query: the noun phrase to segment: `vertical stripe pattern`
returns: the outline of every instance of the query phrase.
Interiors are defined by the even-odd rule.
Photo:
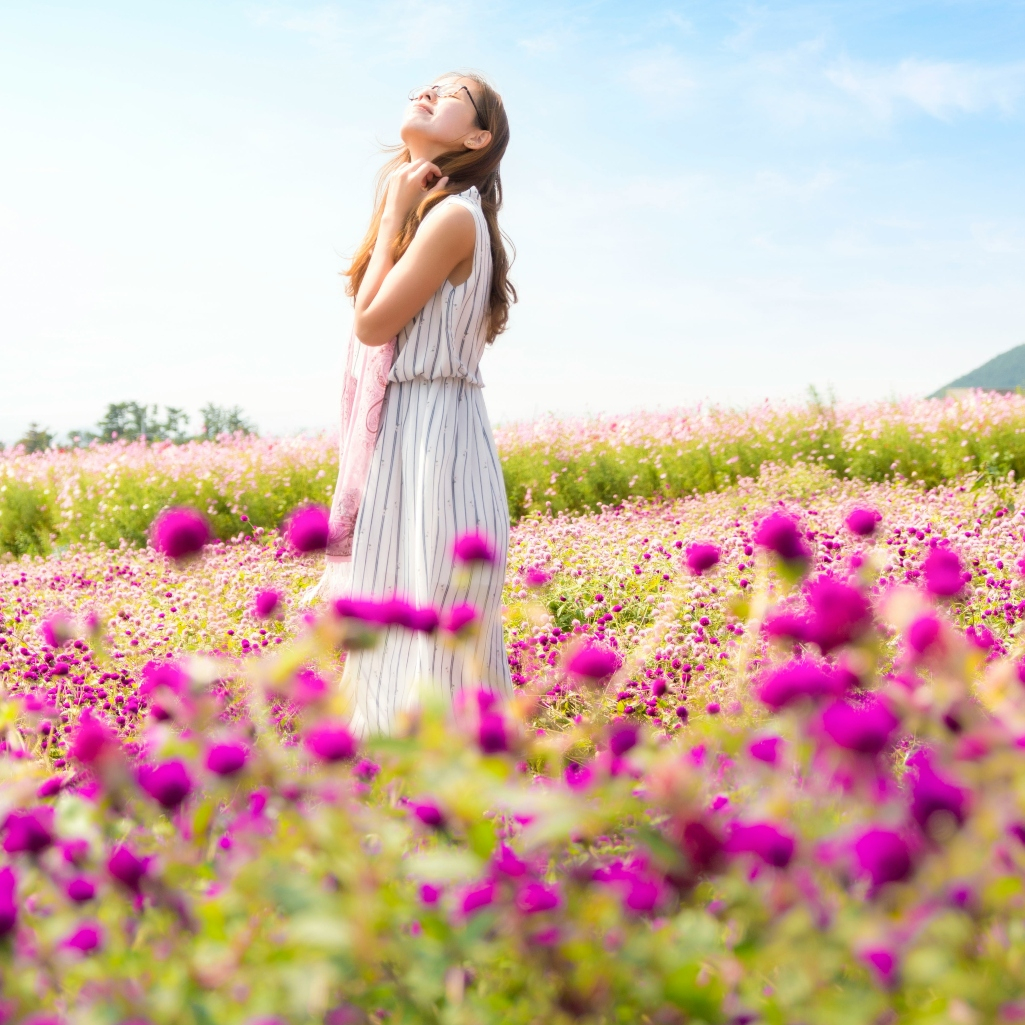
[[[354,533],[352,594],[358,597],[401,597],[417,604],[447,609],[467,601],[479,611],[479,629],[471,642],[456,647],[443,634],[427,636],[396,627],[386,630],[376,648],[350,654],[343,681],[354,704],[353,729],[358,733],[391,733],[398,713],[416,704],[424,688],[451,701],[461,688],[483,686],[505,696],[512,690],[502,631],[501,606],[509,533],[508,509],[501,467],[483,399],[478,364],[485,348],[487,307],[491,273],[490,239],[476,188],[438,203],[462,203],[473,213],[477,229],[472,271],[466,282],[455,287],[446,281],[400,335],[386,394],[381,428]],[[455,569],[452,553],[455,538],[469,530],[486,534],[496,545],[496,561],[467,572]]]

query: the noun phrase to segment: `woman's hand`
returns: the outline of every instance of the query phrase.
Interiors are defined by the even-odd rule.
[[[399,229],[412,209],[418,205],[427,196],[443,188],[448,180],[448,176],[442,177],[440,169],[433,163],[425,159],[419,159],[401,167],[391,175],[388,184],[382,220],[382,224],[395,231]]]

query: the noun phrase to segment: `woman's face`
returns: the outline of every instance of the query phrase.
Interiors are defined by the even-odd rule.
[[[430,86],[418,91],[407,108],[400,134],[403,141],[415,158],[423,157],[433,159],[442,154],[467,148],[477,149],[487,144],[491,134],[478,126],[476,112],[467,91],[473,91],[477,84],[471,79],[449,77],[438,80]],[[443,91],[452,95],[439,96],[437,86]]]

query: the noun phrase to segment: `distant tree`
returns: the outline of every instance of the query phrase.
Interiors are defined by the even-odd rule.
[[[256,433],[256,426],[245,418],[241,407],[237,406],[229,408],[219,407],[211,403],[203,407],[200,412],[203,419],[202,429],[198,436],[200,439],[213,440],[220,434],[240,432],[244,434],[251,434]]]
[[[29,453],[43,451],[50,448],[55,438],[54,434],[45,428],[41,428],[33,421],[24,435],[17,444],[24,446],[25,451]]]
[[[170,440],[179,443],[188,440],[187,428],[189,417],[182,409],[175,407],[166,407],[163,421],[158,418],[158,405],[148,406],[135,402],[109,403],[105,414],[96,427],[101,440],[108,442],[116,439],[134,441],[142,438],[153,441]]]

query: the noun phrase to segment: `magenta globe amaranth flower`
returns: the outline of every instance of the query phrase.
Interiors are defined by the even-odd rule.
[[[224,776],[230,776],[240,771],[246,764],[249,754],[249,749],[244,743],[232,741],[227,741],[212,745],[208,751],[205,764],[208,770],[217,775]]]
[[[509,747],[509,737],[505,719],[502,714],[490,711],[481,715],[478,727],[478,742],[482,751],[487,754],[492,754],[507,751]]]
[[[456,560],[460,562],[469,563],[479,562],[484,563],[492,563],[495,558],[495,549],[493,544],[487,536],[477,531],[472,531],[463,534],[456,539],[453,548],[453,553]]]
[[[888,883],[904,881],[912,872],[911,850],[907,842],[897,831],[881,828],[871,828],[862,833],[853,844],[854,855],[861,872],[869,877],[874,888],[880,887]]]
[[[609,749],[615,757],[622,756],[635,747],[638,741],[639,731],[638,726],[629,723],[615,725],[610,732],[609,741]]]
[[[908,628],[906,637],[909,648],[917,655],[923,655],[939,640],[941,631],[941,623],[938,617],[927,613],[915,619]]]
[[[925,579],[926,589],[932,594],[938,597],[954,597],[962,591],[964,584],[962,564],[958,554],[948,549],[938,547],[931,550],[922,567]]]
[[[771,823],[759,822],[749,824],[734,822],[725,845],[726,853],[750,853],[755,855],[768,865],[780,868],[786,868],[792,859],[795,849],[795,842],[793,837],[785,833]]]
[[[54,841],[53,828],[54,813],[52,808],[40,808],[23,811],[16,810],[9,813],[3,823],[3,850],[9,854],[23,853],[33,855],[38,854],[52,845]]]
[[[477,609],[469,603],[461,603],[449,609],[442,615],[441,622],[442,628],[449,633],[458,634],[468,631],[475,625],[479,617]]]
[[[822,715],[821,722],[823,730],[837,746],[865,755],[876,755],[887,747],[900,721],[883,700],[873,696],[857,705],[844,701],[837,701],[826,708]]]
[[[812,553],[804,541],[797,523],[793,518],[781,512],[774,512],[765,517],[759,525],[754,537],[756,544],[773,552],[786,562],[793,563],[802,563],[807,561]]]
[[[796,660],[766,674],[757,690],[758,697],[764,704],[777,711],[803,699],[818,699],[842,694],[847,682],[844,675],[831,667],[808,660]]]
[[[139,767],[137,776],[140,787],[163,807],[168,810],[174,810],[189,796],[193,788],[193,782],[184,763],[177,758],[153,765],[143,765]]]
[[[281,600],[281,595],[277,590],[271,589],[265,589],[258,592],[255,597],[254,604],[254,611],[259,618],[268,618],[273,615],[279,607]]]
[[[69,899],[77,903],[83,903],[93,900],[96,894],[96,885],[89,879],[81,876],[77,876],[68,881],[65,891]]]
[[[86,924],[81,926],[62,942],[64,947],[75,950],[84,955],[91,953],[98,949],[102,943],[102,933],[98,925],[92,924]]]
[[[691,572],[699,576],[719,563],[721,555],[721,551],[719,547],[709,543],[694,543],[687,547],[685,557],[688,568]]]
[[[551,910],[559,907],[560,901],[558,892],[555,888],[535,881],[525,883],[516,893],[515,903],[518,910],[525,915],[531,915]]]
[[[148,871],[150,859],[138,857],[127,845],[121,844],[114,849],[107,863],[107,870],[111,877],[131,891],[138,892],[141,883]]]
[[[80,716],[69,750],[70,757],[86,765],[92,765],[100,760],[105,753],[116,749],[118,742],[105,725],[94,717],[90,709],[86,708]]]
[[[866,508],[854,508],[845,519],[845,524],[852,533],[862,537],[870,537],[875,533],[877,526],[882,521],[882,516],[880,512],[874,509]]]
[[[779,736],[770,736],[757,739],[750,744],[748,750],[751,756],[755,759],[769,765],[777,765],[780,749],[783,742]]]
[[[77,636],[74,622],[70,615],[63,611],[57,611],[46,617],[40,627],[40,633],[45,643],[49,646],[55,648],[61,647],[73,640]]]
[[[917,771],[912,788],[911,814],[924,833],[931,836],[936,833],[941,822],[950,822],[958,826],[963,824],[967,814],[970,791],[943,777],[935,771],[929,753],[923,750],[918,752],[908,760],[908,765]]]
[[[0,870],[0,938],[4,937],[14,929],[17,923],[18,909],[16,898],[17,880],[13,868],[6,866]]]
[[[304,738],[304,744],[308,751],[320,760],[327,762],[335,762],[349,760],[355,757],[358,749],[358,742],[346,726],[339,722],[325,721],[316,724],[306,731]]]
[[[415,801],[410,801],[409,806],[413,814],[421,823],[434,829],[443,829],[446,823],[446,816],[438,804],[428,799],[422,799]]]
[[[493,903],[495,896],[495,882],[488,880],[468,887],[462,894],[459,907],[464,916],[470,916]]]
[[[150,532],[150,541],[155,550],[174,560],[181,560],[199,553],[210,539],[210,531],[205,519],[196,509],[182,507],[168,509],[158,515],[151,525]]]
[[[571,674],[594,682],[607,678],[617,671],[622,662],[621,658],[614,650],[594,644],[586,644],[580,648],[570,657],[567,668]]]
[[[811,614],[806,624],[806,638],[817,644],[824,654],[852,641],[864,633],[870,623],[870,612],[867,599],[858,589],[826,577],[821,577],[806,587],[806,597]]]
[[[328,543],[329,531],[329,512],[324,506],[316,504],[308,504],[293,511],[287,519],[284,526],[284,534],[291,547],[298,553],[308,553],[325,549]]]

